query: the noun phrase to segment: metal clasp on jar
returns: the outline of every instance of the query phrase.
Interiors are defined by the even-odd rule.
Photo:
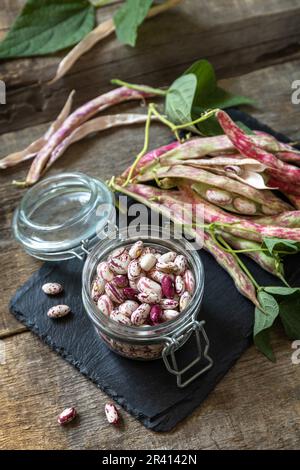
[[[171,337],[166,338],[167,343],[162,353],[162,357],[166,367],[169,372],[177,376],[177,387],[184,388],[197,378],[208,370],[213,366],[213,360],[208,354],[210,343],[204,328],[205,321],[200,322],[193,320],[178,331]],[[197,349],[197,357],[187,365],[183,369],[179,370],[175,354],[186,342],[194,332]],[[206,359],[206,364],[197,372],[186,380],[183,382],[183,375],[186,373],[203,359]]]

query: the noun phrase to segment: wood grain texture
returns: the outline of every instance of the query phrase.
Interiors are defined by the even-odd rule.
[[[168,84],[192,62],[202,57],[210,59],[221,77],[233,76],[276,62],[279,56],[299,53],[300,32],[298,27],[300,19],[300,6],[298,2],[265,1],[263,9],[260,0],[205,2],[201,0],[186,0],[183,4],[168,13],[145,22],[141,29],[138,43],[136,49],[121,45],[115,38],[109,38],[95,47],[80,60],[64,79],[51,86],[46,83],[53,77],[59,60],[64,53],[44,58],[26,59],[2,62],[0,66],[0,76],[7,84],[8,89],[7,106],[0,108],[0,123],[2,131],[17,130],[48,121],[55,116],[58,107],[63,105],[69,89],[76,87],[77,93],[76,103],[80,104],[109,88],[110,79],[116,76],[128,81],[141,82],[158,86]],[[105,20],[111,13],[113,6],[102,10],[101,15]]]
[[[274,365],[261,356],[253,347],[248,350],[207,399],[193,414],[169,433],[155,433],[147,430],[123,410],[121,411],[124,424],[119,430],[107,424],[104,414],[104,406],[108,399],[106,395],[30,333],[25,333],[3,340],[6,350],[6,364],[0,366],[1,405],[0,410],[0,449],[170,449],[288,449],[300,449],[300,384],[300,365],[291,364],[291,349],[289,341],[283,340],[281,334],[278,330],[273,340],[279,362]],[[64,428],[55,423],[57,415],[67,406],[76,406],[80,418]]]

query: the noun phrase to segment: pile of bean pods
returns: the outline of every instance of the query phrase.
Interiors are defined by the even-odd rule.
[[[192,298],[195,288],[195,279],[192,271],[185,256],[174,251],[164,253],[149,246],[144,246],[143,241],[139,240],[130,247],[119,247],[110,255],[106,261],[101,261],[97,267],[97,274],[91,286],[91,296],[101,313],[122,325],[131,326],[156,325],[176,318],[187,308]]]

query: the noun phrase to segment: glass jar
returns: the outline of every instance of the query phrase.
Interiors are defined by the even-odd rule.
[[[114,239],[107,239],[106,234],[114,209],[114,198],[108,187],[101,181],[79,173],[67,173],[45,179],[27,191],[13,217],[13,231],[16,238],[30,255],[45,260],[59,260],[71,258],[75,256],[85,261],[83,266],[82,281],[82,298],[85,309],[99,336],[112,351],[128,358],[138,360],[152,360],[162,358],[169,372],[177,376],[177,385],[182,388],[213,366],[213,360],[208,356],[209,342],[204,329],[204,322],[197,319],[202,300],[204,287],[204,272],[202,262],[196,250],[185,240],[166,238],[163,229],[142,227],[137,235],[128,237],[127,233],[121,230]],[[145,246],[153,247],[162,252],[173,251],[185,255],[195,278],[195,291],[188,307],[176,318],[156,326],[127,326],[117,323],[100,312],[91,297],[91,288],[98,263],[107,259],[110,253],[119,247],[132,245],[136,240],[143,240]],[[182,371],[178,368],[175,354],[194,333],[198,350],[196,356]],[[204,358],[205,362],[193,376],[184,381],[182,376]],[[102,208],[99,216],[99,204]]]

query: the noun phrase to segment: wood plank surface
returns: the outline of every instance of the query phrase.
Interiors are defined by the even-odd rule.
[[[54,448],[59,449],[232,449],[300,448],[299,366],[291,364],[291,346],[281,330],[277,330],[274,339],[278,362],[272,365],[252,347],[243,357],[198,410],[169,434],[156,434],[147,430],[124,412],[125,426],[119,431],[109,426],[104,419],[103,407],[108,397],[19,324],[8,311],[8,301],[15,291],[41,264],[25,254],[12,238],[11,229],[12,215],[24,192],[11,185],[12,179],[23,179],[28,168],[28,163],[0,173],[0,259],[1,265],[0,346],[6,350],[6,363],[0,366],[0,449]],[[168,84],[194,60],[205,56],[214,63],[223,86],[232,91],[250,96],[259,103],[256,109],[248,109],[254,116],[295,140],[299,140],[299,106],[291,103],[291,83],[299,77],[300,55],[299,34],[300,0],[220,0],[213,2],[186,0],[179,8],[143,25],[137,47],[133,49],[119,45],[115,39],[106,41],[84,56],[67,77],[51,87],[45,83],[54,74],[61,53],[50,57],[9,61],[0,63],[0,78],[5,80],[9,90],[7,106],[0,106],[0,156],[21,149],[44,132],[49,122],[58,112],[71,88],[77,89],[76,106],[108,89],[112,77],[147,83],[155,86]],[[48,175],[63,171],[76,170],[105,179],[120,172],[133,160],[143,143],[142,125],[127,129],[109,131],[73,145],[51,170]],[[0,39],[4,35],[25,0],[2,0],[0,15]],[[66,429],[56,425],[56,416],[64,407],[76,404],[81,418]],[[155,123],[151,133],[152,147],[165,143],[171,137],[168,131]],[[146,112],[138,103],[115,108],[113,112]],[[113,5],[98,11],[98,22],[110,16],[117,6]]]
[[[281,335],[278,331],[273,339],[278,359],[277,364],[272,364],[259,355],[253,347],[249,349],[198,409],[171,432],[167,433],[156,433],[147,430],[138,422],[123,410],[121,412],[124,424],[119,430],[107,423],[104,414],[104,406],[108,399],[106,395],[30,333],[25,333],[8,338],[3,341],[6,347],[6,364],[0,366],[1,405],[0,410],[0,449],[178,449],[299,449],[300,437],[300,410],[299,393],[300,365],[292,365],[291,360],[292,349],[288,340],[282,340]],[[64,428],[55,423],[57,415],[67,406],[76,406],[80,418]]]
[[[148,21],[142,26],[138,43],[136,49],[120,45],[115,38],[107,39],[85,55],[63,80],[51,86],[46,83],[54,76],[59,59],[63,53],[49,57],[2,62],[0,66],[0,78],[6,82],[9,90],[6,107],[0,107],[0,124],[2,132],[16,130],[48,121],[56,115],[58,107],[64,104],[68,90],[77,88],[76,104],[81,103],[109,89],[110,79],[116,76],[128,81],[141,82],[158,86],[168,84],[191,63],[201,57],[205,57],[212,61],[221,77],[233,76],[276,62],[281,56],[298,54],[300,49],[299,43],[300,37],[299,23],[300,19],[300,6],[299,2],[249,0],[242,2],[232,0],[217,2],[203,2],[199,0],[186,0],[183,4],[168,13]],[[112,7],[103,9],[103,19],[110,15]]]

